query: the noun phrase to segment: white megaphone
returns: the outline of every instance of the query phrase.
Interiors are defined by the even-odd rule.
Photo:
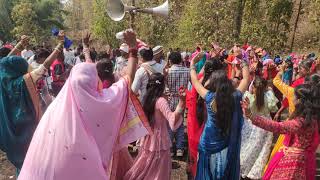
[[[106,3],[107,14],[108,14],[111,19],[115,21],[119,21],[123,19],[125,15],[126,12],[138,12],[152,14],[158,15],[164,17],[168,17],[169,15],[169,4],[168,0],[166,2],[159,6],[154,8],[139,8],[132,6],[128,6],[123,3],[122,0],[107,0]]]

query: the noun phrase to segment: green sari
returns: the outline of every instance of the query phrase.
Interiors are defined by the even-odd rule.
[[[12,56],[8,57],[5,57],[0,60],[0,149],[5,152],[10,162],[16,167],[18,171],[21,169],[28,147],[41,115],[41,112],[39,104],[39,97],[37,94],[36,87],[32,80],[32,78],[28,72],[28,63],[23,58],[16,56]]]

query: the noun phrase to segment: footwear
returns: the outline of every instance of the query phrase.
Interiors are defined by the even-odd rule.
[[[178,149],[176,153],[177,157],[183,157],[184,151],[182,149]]]

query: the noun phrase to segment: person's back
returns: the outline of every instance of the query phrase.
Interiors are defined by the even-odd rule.
[[[146,91],[147,84],[150,76],[155,73],[162,73],[161,70],[161,65],[157,63],[153,60],[153,52],[151,48],[148,49],[143,49],[139,52],[141,56],[142,57],[138,60],[142,62],[142,63],[137,71],[131,88],[134,93],[139,96],[140,101],[143,105],[144,102]]]
[[[199,144],[199,148],[203,148],[204,150],[209,152],[222,150],[222,149],[226,148],[229,144],[230,135],[226,136],[225,135],[220,128],[217,123],[215,110],[211,108],[217,105],[214,105],[216,97],[216,93],[212,92],[208,92],[208,93],[205,99],[206,106],[208,117],[207,121],[206,121],[202,136]],[[233,93],[233,97],[237,105],[240,105],[240,102],[242,98],[242,94],[238,91],[237,91]],[[234,107],[239,109],[233,113],[231,117],[234,118],[234,116],[238,116],[240,118],[242,117],[238,115],[240,106],[238,106]],[[243,120],[243,118],[239,124],[241,125]]]
[[[171,142],[167,130],[167,124],[169,124],[170,128],[174,130],[181,125],[183,119],[182,114],[184,107],[184,98],[182,98],[176,110],[172,112],[169,107],[168,102],[163,96],[165,87],[165,80],[164,76],[159,73],[154,73],[156,74],[151,75],[147,86],[147,92],[144,107],[144,111],[153,130],[152,134],[147,135],[141,139],[139,153],[132,168],[127,172],[124,178],[128,180],[145,179],[157,179],[161,180],[170,179],[171,169],[171,163],[170,150]],[[184,97],[183,95],[180,97]]]
[[[177,106],[178,102],[179,92],[179,88],[182,87],[187,87],[190,80],[190,72],[189,68],[187,68],[181,65],[182,61],[181,54],[177,52],[174,52],[169,55],[169,60],[172,65],[168,72],[167,83],[168,88],[170,93],[171,98],[170,105],[171,110],[172,110]]]

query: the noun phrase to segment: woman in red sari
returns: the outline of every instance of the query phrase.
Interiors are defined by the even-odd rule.
[[[297,86],[294,91],[295,99],[295,110],[289,118],[291,120],[280,122],[270,121],[262,117],[252,114],[248,106],[248,100],[242,103],[245,115],[251,119],[253,124],[271,132],[282,134],[286,134],[286,136],[290,136],[290,141],[287,145],[283,145],[275,156],[271,160],[266,173],[263,178],[265,180],[273,179],[271,180],[293,180],[297,179],[302,180],[311,180],[315,179],[316,165],[316,150],[319,143],[319,132],[320,110],[320,75],[312,75],[308,83]]]
[[[186,105],[188,110],[187,121],[188,138],[189,156],[188,169],[188,173],[194,180],[195,174],[196,176],[197,163],[198,145],[200,137],[202,133],[204,123],[206,119],[206,114],[204,101],[198,94],[194,87],[189,91],[187,91],[186,101]],[[213,58],[208,60],[205,65],[203,69],[198,76],[202,83],[204,85],[210,77],[213,71],[218,70],[224,68],[224,66],[218,58]]]

